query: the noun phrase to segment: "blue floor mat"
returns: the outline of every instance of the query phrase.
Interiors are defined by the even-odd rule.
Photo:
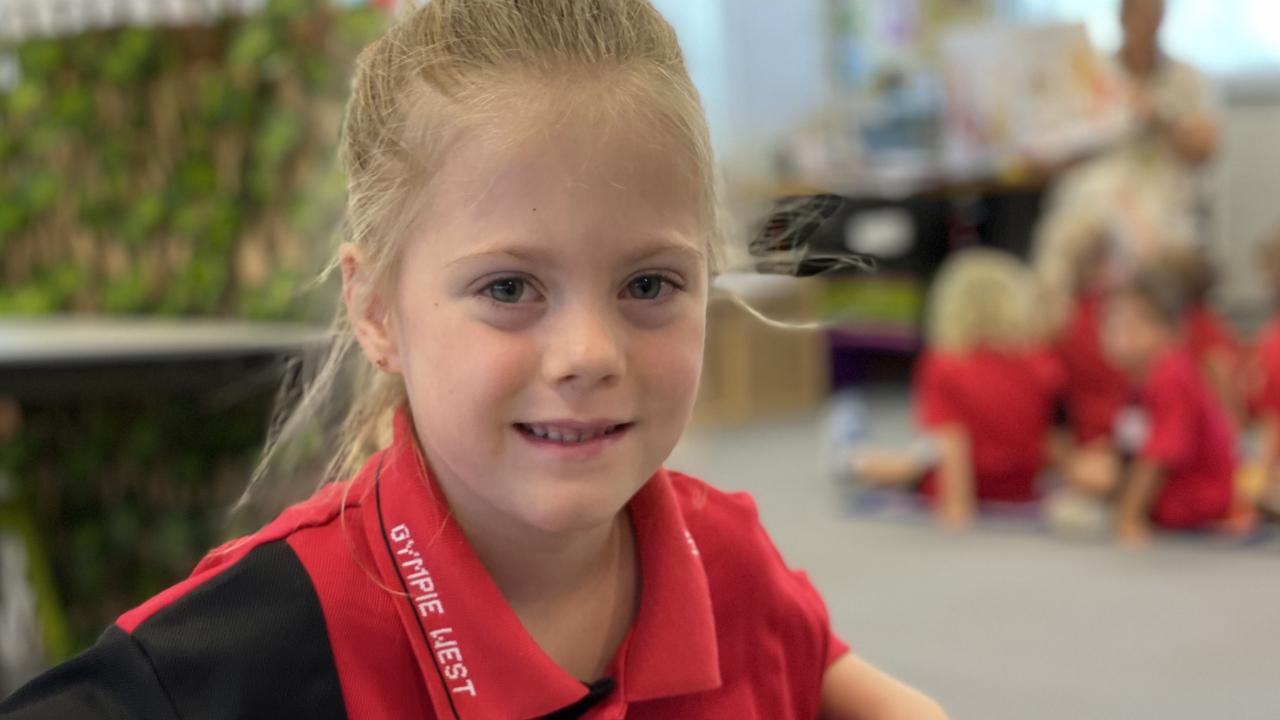
[[[855,489],[843,488],[841,492],[844,514],[853,517],[915,523],[927,523],[931,521],[929,503],[918,494],[895,489]],[[1048,533],[1048,526],[1043,514],[1042,502],[1027,503],[980,503],[977,526],[986,530]],[[1174,532],[1161,533],[1160,540],[1227,548],[1260,548],[1280,551],[1280,527],[1273,523],[1263,523],[1247,536],[1236,537],[1210,532]]]

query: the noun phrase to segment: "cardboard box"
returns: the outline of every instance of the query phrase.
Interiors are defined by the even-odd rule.
[[[694,423],[705,426],[728,425],[816,412],[827,395],[829,384],[829,366],[826,332],[819,330],[790,330],[771,327],[738,306],[721,291],[713,294],[708,316],[707,343],[702,381],[694,415]],[[822,280],[756,276],[719,284],[770,319],[800,324],[820,318],[825,290]]]

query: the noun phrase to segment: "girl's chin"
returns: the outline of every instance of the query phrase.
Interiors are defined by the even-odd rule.
[[[635,491],[627,492],[621,489],[609,493],[593,492],[594,488],[586,488],[576,491],[561,488],[538,498],[531,498],[520,507],[512,508],[526,525],[548,534],[573,534],[593,530],[612,522],[626,506]]]

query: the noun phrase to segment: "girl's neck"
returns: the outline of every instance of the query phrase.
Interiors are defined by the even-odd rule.
[[[507,528],[494,532],[473,531],[468,533],[473,548],[530,637],[555,662],[580,681],[589,682],[603,676],[631,626],[639,600],[639,574],[633,529],[625,509],[605,526],[570,535],[550,535]]]
[[[613,521],[597,527],[570,533],[548,533],[507,523],[494,523],[488,527],[476,527],[482,523],[459,520],[475,552],[494,580],[505,598],[513,605],[547,602],[596,582],[617,569],[623,549],[632,547],[631,527],[625,510],[617,514]]]

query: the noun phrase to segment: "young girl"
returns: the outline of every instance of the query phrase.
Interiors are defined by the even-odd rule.
[[[1174,530],[1194,530],[1221,527],[1230,519],[1233,503],[1236,441],[1231,421],[1185,346],[1186,302],[1185,289],[1174,272],[1158,264],[1139,272],[1115,292],[1109,302],[1104,338],[1108,354],[1136,385],[1149,429],[1116,491],[1115,528],[1119,541],[1137,545],[1147,541],[1150,523]]]
[[[337,362],[353,336],[377,379],[359,390],[336,455],[359,455],[359,437],[393,424],[393,438],[345,482],[330,484],[262,529],[207,556],[188,579],[122,616],[89,651],[36,680],[0,706],[4,718],[553,718],[940,718],[937,705],[852,655],[831,632],[823,603],[804,575],[788,569],[761,526],[751,500],[661,467],[689,418],[700,371],[708,290],[716,265],[716,199],[706,123],[671,28],[645,0],[431,0],[362,53],[344,132],[351,238],[339,251],[346,319]],[[304,411],[325,388],[306,394]]]
[[[1185,285],[1188,305],[1184,322],[1184,332],[1187,349],[1234,422],[1240,424],[1244,418],[1243,386],[1241,375],[1244,367],[1241,343],[1230,323],[1210,305],[1209,295],[1216,281],[1216,272],[1210,260],[1203,251],[1170,249],[1163,260],[1181,279]]]
[[[1262,476],[1256,502],[1265,516],[1271,519],[1280,518],[1280,316],[1273,316],[1258,333],[1248,369],[1248,398],[1249,408],[1257,423],[1259,443],[1255,463]],[[1261,245],[1258,260],[1264,283],[1272,296],[1273,303],[1280,299],[1280,231],[1274,231]]]
[[[947,261],[934,284],[929,305],[928,348],[917,363],[913,387],[918,421],[928,442],[921,447],[932,450],[912,455],[895,452],[861,450],[852,455],[854,477],[876,486],[921,481],[920,490],[935,501],[939,522],[948,527],[963,527],[971,521],[976,501],[1025,502],[1038,498],[1036,479],[1046,464],[1054,408],[1062,382],[1055,358],[1042,345],[1033,321],[1036,294],[1029,270],[1013,257],[989,248],[964,249]]]
[[[1038,283],[1043,294],[1041,315],[1046,332],[1054,338],[1055,351],[1064,373],[1065,384],[1062,406],[1070,433],[1058,442],[1055,453],[1066,476],[1076,485],[1104,487],[1114,486],[1121,459],[1116,429],[1132,396],[1124,373],[1108,359],[1102,348],[1101,332],[1106,296],[1130,270],[1133,254],[1127,247],[1125,224],[1094,213],[1080,213],[1046,231],[1038,238],[1034,264]]]

